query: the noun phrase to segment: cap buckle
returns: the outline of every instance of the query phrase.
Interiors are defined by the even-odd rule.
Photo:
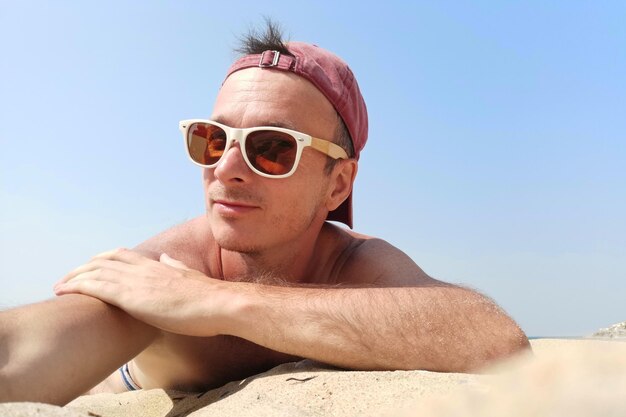
[[[280,52],[275,50],[265,50],[261,55],[258,66],[262,68],[269,67],[277,66],[279,61],[280,56]],[[272,56],[268,55],[267,59],[264,57],[266,57],[266,53],[273,54]]]

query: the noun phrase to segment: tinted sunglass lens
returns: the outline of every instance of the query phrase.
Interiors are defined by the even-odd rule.
[[[286,133],[268,130],[263,130],[250,133],[246,140],[246,154],[251,164],[258,170],[266,174],[275,175],[282,175],[288,173],[292,168],[295,162],[297,150],[297,144],[295,138]]]
[[[190,156],[196,162],[203,165],[212,165],[217,163],[223,154],[227,141],[226,132],[220,127],[205,123],[194,123],[188,128],[187,141]]]

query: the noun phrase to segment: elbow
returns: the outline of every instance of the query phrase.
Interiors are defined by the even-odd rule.
[[[527,336],[517,324],[513,320],[509,318],[507,327],[503,327],[504,332],[500,333],[502,342],[502,357],[506,357],[530,351],[531,350],[531,346]]]
[[[528,338],[525,333],[515,321],[495,304],[488,300],[482,305],[486,308],[481,313],[476,315],[481,319],[474,321],[474,336],[471,338],[474,339],[478,354],[474,356],[474,361],[468,361],[469,368],[474,371],[481,369],[510,358],[531,353],[532,351]]]
[[[528,338],[524,332],[515,324],[515,329],[511,333],[508,339],[508,349],[505,356],[510,356],[524,353],[528,353],[532,352],[531,345]]]
[[[474,371],[517,356],[528,354],[532,352],[531,346],[525,333],[513,321],[506,327],[501,327],[499,332],[493,332],[491,342],[486,343],[483,350],[484,354],[479,356],[478,361],[470,367]]]
[[[509,346],[510,344],[510,354],[516,354],[528,352],[532,350],[529,340],[525,333],[516,325],[515,328],[517,329],[513,333],[509,339],[510,341]]]

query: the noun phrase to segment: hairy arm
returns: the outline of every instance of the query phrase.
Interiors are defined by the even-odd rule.
[[[295,286],[275,286],[244,282],[229,282],[213,279],[166,256],[159,262],[127,250],[117,250],[105,254],[71,274],[56,288],[59,294],[76,292],[91,295],[118,306],[140,320],[170,332],[196,336],[210,336],[225,334],[241,337],[276,351],[320,361],[351,369],[420,369],[440,371],[466,371],[478,368],[493,360],[510,355],[529,346],[526,337],[516,324],[489,299],[471,290],[437,281],[429,277],[402,252],[380,240],[370,240],[359,247],[349,258],[340,272],[342,285],[319,287]]]
[[[273,349],[352,369],[377,370],[414,369],[453,372],[474,370],[491,362],[529,347],[527,338],[518,326],[490,299],[472,290],[440,282],[429,277],[403,253],[380,240],[373,240],[365,243],[342,270],[342,280],[359,283],[353,288],[334,287],[330,288],[283,287],[244,285],[234,294],[236,313],[229,316],[230,324],[225,327],[234,334]],[[371,262],[383,258],[385,262]]]
[[[526,338],[513,321],[488,299],[470,290],[452,286],[330,289],[258,287],[240,293],[237,313],[231,316],[231,324],[225,327],[234,334],[273,349],[351,369],[376,370],[417,369],[450,372],[460,372],[474,370],[496,359],[504,357],[528,346]]]
[[[82,394],[102,380],[122,364],[143,350],[157,334],[157,330],[133,318],[121,310],[94,298],[81,295],[68,295],[47,301],[0,312],[0,401],[35,401],[62,405]]]

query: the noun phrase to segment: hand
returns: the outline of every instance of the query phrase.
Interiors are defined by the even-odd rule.
[[[58,282],[54,288],[56,295],[78,293],[94,297],[118,307],[139,320],[151,325],[170,332],[195,336],[212,336],[221,333],[219,326],[226,313],[218,306],[227,304],[227,292],[223,291],[229,283],[210,278],[198,271],[188,268],[185,264],[162,253],[160,261],[152,260],[128,249],[118,249],[95,256],[90,262],[74,270]]]

